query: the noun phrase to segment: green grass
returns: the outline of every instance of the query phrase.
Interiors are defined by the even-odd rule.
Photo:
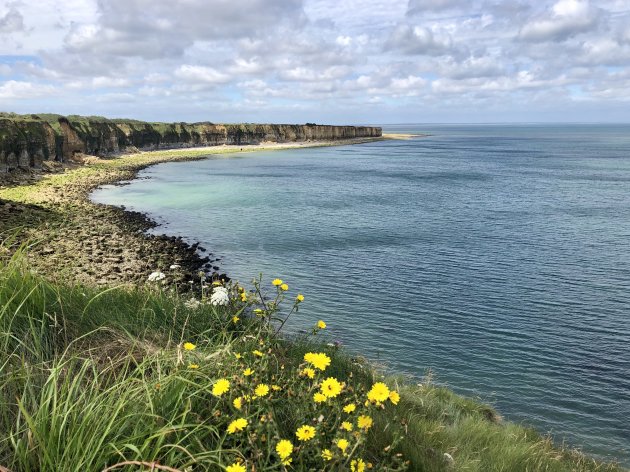
[[[251,428],[246,440],[226,435],[225,428],[235,412],[221,399],[211,394],[212,386],[218,377],[232,378],[233,391],[246,385],[240,378],[242,366],[234,357],[235,352],[248,353],[264,344],[265,358],[249,360],[262,377],[257,381],[278,382],[291,378],[288,372],[301,367],[304,352],[324,351],[333,359],[325,374],[346,381],[344,391],[360,397],[380,377],[368,363],[341,350],[324,345],[317,337],[278,339],[264,322],[244,316],[238,323],[231,322],[232,310],[203,305],[196,310],[183,304],[188,297],[154,287],[96,289],[82,286],[53,284],[30,272],[21,248],[11,253],[0,245],[0,465],[15,471],[96,471],[115,466],[117,470],[161,470],[222,470],[239,456],[258,470],[284,470],[273,450],[273,442],[283,437],[295,440],[294,431],[300,424],[314,424],[318,409],[327,413],[324,422],[337,421],[340,414],[333,408],[315,406],[299,393],[304,378],[284,386],[278,397],[255,406],[253,401],[247,413]],[[419,387],[401,378],[391,377],[385,381],[402,394],[399,405],[373,409],[374,423],[361,446],[363,457],[375,464],[374,470],[402,470],[401,458],[409,462],[409,471],[621,471],[614,465],[599,463],[577,452],[555,447],[550,440],[529,429],[502,421],[491,408],[426,381]],[[327,470],[351,470],[344,458],[332,463]],[[183,341],[193,341],[198,347],[193,353],[181,349]],[[309,470],[305,463],[296,457],[293,470]],[[199,369],[188,369],[191,359],[200,365]]]

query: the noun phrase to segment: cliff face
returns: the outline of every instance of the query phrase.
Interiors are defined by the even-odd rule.
[[[98,117],[89,117],[49,115],[21,115],[5,114],[0,116],[0,174],[17,169],[41,168],[43,160],[69,162],[78,154],[108,156],[135,149],[148,150],[229,144],[242,145],[258,144],[262,142],[295,142],[315,140],[338,140],[382,136],[382,129],[377,127],[334,126],[309,124],[303,125],[269,124],[233,124],[225,125],[206,122],[190,124],[184,123],[149,123],[131,120],[110,120]]]

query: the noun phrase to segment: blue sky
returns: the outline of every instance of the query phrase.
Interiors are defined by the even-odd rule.
[[[370,123],[578,121],[630,122],[630,0],[501,1],[497,0],[97,0],[0,0],[0,110],[30,113],[92,114],[160,121]]]

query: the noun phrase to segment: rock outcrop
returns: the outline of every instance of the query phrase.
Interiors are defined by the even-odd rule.
[[[49,115],[19,115],[7,113],[0,115],[0,174],[19,169],[41,169],[43,161],[70,162],[78,155],[109,156],[132,150],[149,150],[230,144],[237,145],[251,145],[266,142],[279,142],[328,141],[361,138],[381,137],[382,131],[380,127],[351,126],[267,124],[214,124],[209,122],[195,123],[151,123],[132,120],[112,120],[101,117],[92,117]]]

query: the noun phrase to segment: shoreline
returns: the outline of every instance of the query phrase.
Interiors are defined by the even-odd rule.
[[[150,166],[166,162],[200,160],[213,155],[360,144],[397,138],[377,137],[330,141],[315,141],[291,143],[264,143],[257,145],[227,145],[147,151],[104,158],[82,156],[83,162],[55,168],[48,172],[27,172],[11,176],[5,181],[0,180],[0,241],[14,235],[17,244],[29,243],[29,265],[45,276],[95,286],[145,284],[150,273],[160,271],[167,275],[168,284],[182,290],[189,289],[189,281],[198,282],[202,273],[213,278],[230,279],[220,269],[219,259],[196,242],[188,243],[181,237],[148,234],[148,230],[158,225],[147,215],[120,207],[92,202],[90,196],[91,192],[102,185],[115,184],[136,178],[140,171]]]

